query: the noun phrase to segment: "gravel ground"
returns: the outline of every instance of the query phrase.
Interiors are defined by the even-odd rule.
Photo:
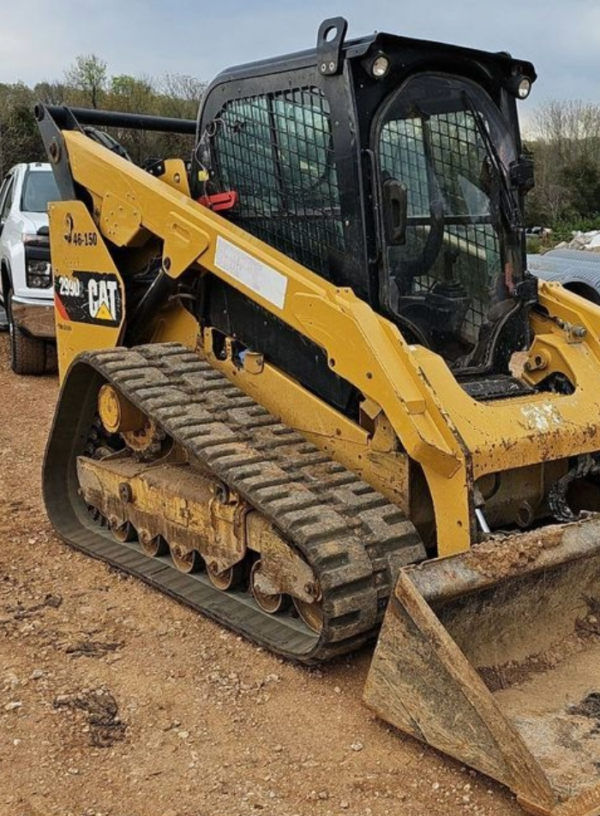
[[[134,580],[73,551],[55,537],[44,513],[40,489],[41,458],[57,394],[56,378],[18,378],[9,371],[6,334],[0,339],[0,816],[336,816],[341,813],[362,816],[446,816],[450,815],[513,816],[522,813],[506,790],[394,731],[374,718],[359,700],[371,656],[369,650],[318,669],[307,670],[282,661]]]

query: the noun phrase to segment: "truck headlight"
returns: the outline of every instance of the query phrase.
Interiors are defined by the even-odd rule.
[[[27,262],[26,271],[26,281],[29,288],[43,289],[48,288],[52,285],[52,270],[49,262],[32,260]]]

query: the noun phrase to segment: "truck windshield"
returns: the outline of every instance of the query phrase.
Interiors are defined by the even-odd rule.
[[[474,83],[451,76],[424,73],[409,80],[386,104],[377,124],[376,147],[384,211],[393,205],[385,191],[393,189],[406,199],[406,229],[387,231],[383,295],[408,340],[432,347],[457,367],[468,367],[479,345],[490,335],[490,326],[511,308],[513,290],[520,276],[513,262],[506,257],[506,231],[512,229],[516,205],[508,188],[508,167],[517,158],[514,142],[502,116],[483,90]]]
[[[58,201],[61,197],[56,184],[53,171],[37,170],[26,174],[23,187],[21,208],[23,212],[42,213],[47,211],[48,203],[54,201]]]

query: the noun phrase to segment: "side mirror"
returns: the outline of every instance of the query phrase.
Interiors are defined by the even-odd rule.
[[[383,197],[384,217],[386,232],[386,236],[389,244],[394,245],[402,245],[406,243],[407,214],[408,206],[408,193],[406,185],[395,179],[387,179],[383,185]]]

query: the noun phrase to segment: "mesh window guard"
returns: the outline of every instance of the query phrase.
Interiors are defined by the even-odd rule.
[[[311,87],[236,100],[226,103],[217,120],[213,143],[217,175],[223,188],[238,191],[239,201],[231,219],[246,230],[319,274],[330,278],[330,257],[344,253],[344,234],[340,210],[339,193],[332,138],[329,106],[321,90]]]
[[[383,127],[379,143],[380,163],[383,173],[403,181],[408,189],[408,218],[407,243],[402,252],[408,257],[418,255],[429,234],[430,205],[433,198],[442,199],[444,212],[444,248],[456,251],[453,275],[465,288],[470,301],[463,329],[471,341],[475,340],[494,297],[494,288],[502,269],[498,229],[492,223],[489,197],[483,193],[481,176],[486,160],[486,151],[474,118],[468,111],[449,111],[432,116],[390,120]],[[445,275],[444,253],[440,252],[437,262],[427,271],[412,280],[412,293],[428,291],[436,281],[443,280]]]

